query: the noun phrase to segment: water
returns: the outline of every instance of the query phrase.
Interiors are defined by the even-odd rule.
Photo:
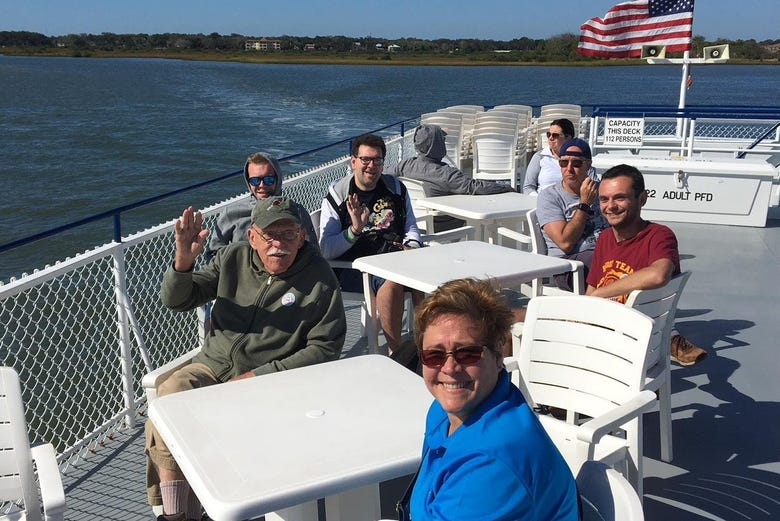
[[[269,65],[149,59],[101,59],[18,57],[0,56],[0,181],[4,200],[0,208],[0,244],[160,193],[240,169],[244,158],[254,150],[264,150],[283,157],[448,105],[519,103],[533,105],[564,102],[585,105],[616,103],[676,104],[680,79],[680,66],[583,67],[445,67]],[[694,88],[689,91],[688,104],[775,105],[780,67],[711,65],[693,68]],[[0,257],[0,281],[111,239],[111,223],[107,220],[53,243],[32,244],[19,253]],[[122,220],[125,234],[173,217],[192,196],[184,196]],[[238,178],[203,192],[209,203],[234,195],[243,189]]]

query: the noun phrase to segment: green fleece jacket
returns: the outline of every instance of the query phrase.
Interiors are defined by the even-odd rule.
[[[211,330],[206,338],[202,351],[192,360],[208,365],[222,382],[250,370],[259,375],[334,360],[340,356],[346,333],[346,321],[339,285],[329,265],[307,241],[300,250],[292,266],[281,275],[271,275],[264,268],[258,254],[244,241],[222,248],[210,263],[198,271],[176,272],[171,265],[164,275],[161,290],[161,298],[164,305],[176,311],[188,311],[215,299],[211,317]]]

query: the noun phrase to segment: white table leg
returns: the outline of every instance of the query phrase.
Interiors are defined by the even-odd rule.
[[[287,508],[274,512],[268,513],[264,516],[266,521],[309,521],[313,519],[318,519],[318,510],[317,501],[311,501],[302,504]]]
[[[379,484],[377,483],[354,489],[348,491],[325,499],[326,509],[326,519],[329,521],[375,521],[379,519],[381,514],[379,488]]]
[[[362,273],[363,278],[364,296],[367,312],[367,318],[365,328],[365,332],[367,339],[369,354],[378,354],[379,350],[378,341],[378,318],[376,306],[376,296],[371,287],[371,275],[366,272]]]

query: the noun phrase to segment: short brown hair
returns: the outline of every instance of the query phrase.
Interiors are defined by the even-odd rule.
[[[506,299],[493,285],[490,281],[469,278],[452,280],[443,284],[427,297],[415,312],[415,340],[418,347],[422,349],[422,341],[426,328],[441,316],[449,314],[466,317],[477,324],[480,341],[489,349],[500,356],[502,352],[502,347],[509,339],[514,318]]]
[[[383,138],[374,134],[364,134],[354,139],[352,143],[351,155],[356,158],[359,152],[359,147],[362,145],[380,149],[382,158],[386,157],[386,145]]]
[[[632,181],[632,190],[635,197],[639,197],[645,190],[645,182],[642,174],[636,167],[625,164],[620,164],[612,167],[602,174],[601,179],[604,180],[615,178],[622,176],[629,177]]]

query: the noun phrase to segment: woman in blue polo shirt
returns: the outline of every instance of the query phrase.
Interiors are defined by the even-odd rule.
[[[428,412],[422,462],[411,496],[410,508],[412,520],[481,520],[576,521],[578,517],[577,494],[574,479],[567,465],[517,388],[510,381],[503,367],[502,346],[508,341],[513,318],[506,301],[489,282],[469,279],[446,282],[425,300],[416,313],[415,332],[426,385],[435,399]]]

